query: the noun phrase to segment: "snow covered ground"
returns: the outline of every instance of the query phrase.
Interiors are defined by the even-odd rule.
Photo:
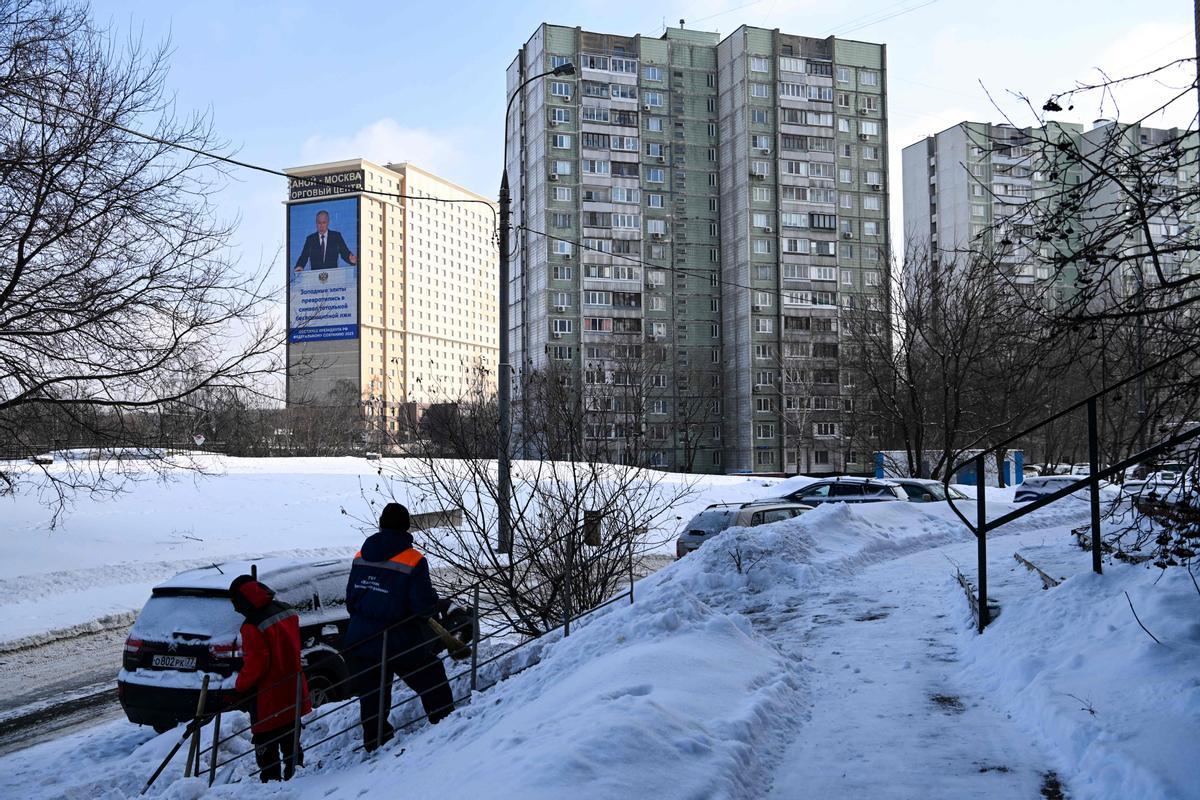
[[[266,790],[246,777],[246,763],[222,773],[217,787],[182,778],[182,755],[171,764],[150,795],[169,798],[242,797],[352,798],[383,792],[419,796],[561,798],[1054,797],[1059,783],[1071,798],[1189,798],[1200,794],[1200,596],[1185,572],[1112,564],[1098,577],[1068,531],[1088,518],[1085,504],[1069,499],[1003,528],[989,542],[991,593],[1002,613],[982,636],[974,634],[954,565],[974,579],[975,541],[943,504],[896,504],[822,507],[795,520],[723,534],[684,559],[637,583],[637,603],[608,606],[573,627],[572,637],[542,643],[539,663],[487,690],[436,727],[418,726],[371,758],[352,750],[357,734],[310,749],[308,763],[294,782]],[[0,758],[0,797],[131,798],[177,739],[117,721]],[[705,485],[714,494],[775,494],[764,482],[726,477]],[[272,465],[275,488],[339,482],[314,470],[301,478]],[[305,730],[308,741],[353,722],[355,710],[347,708]],[[1011,557],[1017,551],[1065,582],[1049,591]],[[1008,511],[1012,492],[989,490],[989,514]],[[1132,617],[1126,591],[1141,620],[1164,644],[1154,644]],[[356,495],[355,472],[347,470],[341,497]],[[251,523],[268,513],[247,503]],[[201,487],[192,507],[215,490]],[[299,533],[299,546],[320,546]],[[226,755],[249,747],[239,739]]]
[[[127,491],[107,502],[80,500],[55,528],[50,526],[50,513],[32,491],[0,502],[0,652],[57,636],[114,625],[129,625],[129,614],[141,608],[154,585],[184,569],[250,556],[286,555],[318,557],[352,555],[362,541],[366,527],[355,520],[375,518],[368,501],[381,502],[379,466],[405,469],[403,460],[369,461],[358,458],[241,458],[199,457],[198,462],[210,476],[181,471],[173,481],[150,479],[130,484]],[[774,479],[717,476],[705,478],[698,494],[663,518],[662,540],[679,526],[675,516],[688,517],[708,503],[752,498]],[[661,552],[674,554],[673,545],[662,545]]]

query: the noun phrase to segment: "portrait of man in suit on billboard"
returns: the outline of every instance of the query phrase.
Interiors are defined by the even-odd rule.
[[[309,270],[331,269],[340,267],[340,260],[344,260],[351,265],[356,265],[357,259],[347,246],[341,233],[329,228],[330,215],[326,210],[319,210],[316,215],[316,232],[307,236],[302,250],[294,266],[295,273],[303,271],[306,265]]]

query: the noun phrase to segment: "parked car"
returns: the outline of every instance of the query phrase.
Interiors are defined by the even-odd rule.
[[[1189,479],[1185,472],[1172,469],[1160,469],[1150,473],[1143,479],[1128,479],[1121,488],[1122,492],[1130,496],[1135,504],[1145,501],[1172,504],[1183,503],[1196,496],[1196,483],[1194,479]]]
[[[1063,475],[1047,475],[1028,478],[1022,483],[1017,486],[1014,498],[1015,502],[1029,502],[1059,490],[1069,485],[1076,484],[1081,480],[1081,476]],[[1081,490],[1087,488],[1080,486]]]
[[[944,484],[939,481],[911,478],[889,478],[889,482],[899,485],[907,496],[909,502],[932,502],[945,501],[947,497]],[[971,498],[956,488],[950,487],[949,491],[951,499],[958,500],[967,500]]]
[[[238,638],[243,617],[232,608],[228,587],[235,576],[251,573],[252,562],[228,562],[183,572],[153,588],[152,593],[129,632],[118,680],[118,697],[129,721],[163,731],[194,717],[204,676],[211,678],[205,709],[209,714],[231,703],[236,675],[242,664]],[[350,696],[343,682],[349,671],[338,648],[348,620],[344,597],[351,560],[302,560],[273,558],[254,561],[259,579],[277,593],[277,598],[299,612],[303,667],[314,706]]]
[[[711,505],[693,517],[681,530],[676,543],[677,559],[697,549],[707,541],[730,527],[749,527],[776,522],[792,518],[812,509],[811,506],[779,499],[770,499],[763,501]]]
[[[1091,469],[1090,464],[1085,463],[1083,464],[1073,464],[1070,470],[1070,474],[1074,476],[1081,476],[1085,477],[1091,475]],[[1099,464],[1098,467],[1099,471],[1103,472],[1109,466],[1106,464]]]
[[[892,501],[905,501],[909,499],[908,495],[897,482],[887,479],[860,478],[843,476],[814,482],[785,496],[785,499],[810,505],[841,502],[856,503],[868,503]]]
[[[1026,465],[1022,467],[1023,479],[1040,476],[1043,473],[1039,467],[1031,465]]]

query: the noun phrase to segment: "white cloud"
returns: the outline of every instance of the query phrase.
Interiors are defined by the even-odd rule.
[[[318,163],[355,158],[364,158],[379,164],[408,162],[453,180],[461,180],[466,150],[460,143],[460,137],[453,132],[404,127],[393,118],[383,118],[365,126],[349,136],[318,135],[308,138],[301,147],[301,155],[305,163]]]

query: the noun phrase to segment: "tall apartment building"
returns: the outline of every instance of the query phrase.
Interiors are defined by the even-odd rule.
[[[494,376],[498,356],[497,255],[494,244],[495,210],[493,202],[409,163],[378,165],[361,158],[289,169],[288,231],[289,327],[287,396],[289,404],[362,402],[391,431],[402,430],[402,423],[433,403],[452,402],[474,389],[480,366]],[[320,226],[323,217],[327,221],[324,257],[311,247],[321,249]],[[338,258],[335,233],[347,247]],[[422,198],[471,202],[439,202]]]
[[[614,421],[586,427],[587,437],[612,440],[614,449],[639,446],[661,467],[719,472],[857,471],[867,469],[868,457],[841,434],[844,372],[838,350],[841,310],[874,297],[885,280],[888,225],[885,46],[831,38],[817,39],[743,26],[723,40],[715,33],[669,28],[661,38],[626,37],[542,24],[507,70],[509,98],[526,78],[570,61],[578,74],[532,81],[514,101],[505,150],[517,224],[524,227],[514,254],[511,285],[513,362],[525,370],[555,370],[588,398],[639,381],[645,400]]]
[[[1047,258],[1038,259],[1034,246],[1047,255],[1053,243],[1038,243],[1029,215],[1030,200],[1052,203],[1064,189],[1095,181],[1098,172],[1086,166],[1087,161],[1110,169],[1120,157],[1178,139],[1183,132],[1098,120],[1090,130],[1074,123],[1052,123],[1044,128],[1027,128],[966,121],[902,149],[904,231],[907,242],[917,248],[927,248],[947,264],[960,252],[983,248],[1011,267],[1011,274],[1017,286],[1031,286],[1051,281],[1050,300],[1061,301],[1070,298],[1078,273],[1072,264],[1055,275]],[[1102,178],[1086,194],[1086,206],[1059,227],[1077,243],[1092,220],[1111,218],[1121,203],[1117,185]],[[1151,235],[1165,239],[1176,236],[1183,220],[1166,208],[1150,221]],[[1068,142],[1072,152],[1083,154],[1083,159],[1067,159],[1059,148],[1044,142]],[[1169,178],[1173,186],[1197,178],[1183,170]]]

